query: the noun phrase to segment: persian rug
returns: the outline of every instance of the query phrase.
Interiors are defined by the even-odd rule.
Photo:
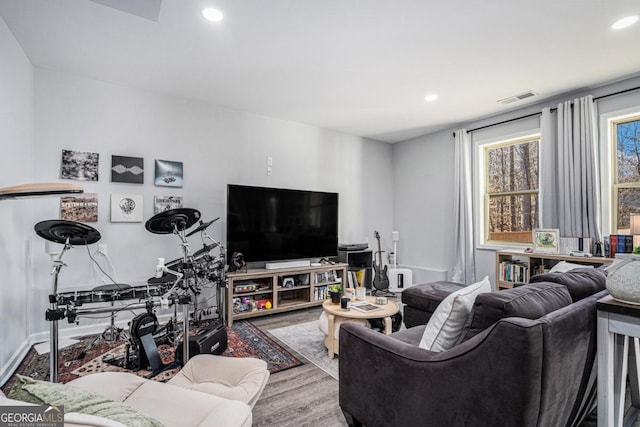
[[[129,371],[140,376],[147,376],[151,371],[145,370],[132,371],[103,361],[104,357],[124,355],[126,351],[126,343],[122,341],[111,343],[100,340],[94,343],[96,335],[79,338],[79,342],[60,350],[58,360],[59,364],[58,373],[59,382],[65,383],[79,377],[93,373],[110,371],[123,372]],[[222,356],[231,357],[255,357],[267,362],[271,374],[304,364],[285,349],[270,338],[248,321],[237,321],[231,328],[227,327],[228,346]],[[16,371],[16,373],[40,380],[49,380],[49,353],[39,355],[36,350],[32,347]],[[157,349],[164,365],[169,365],[174,362],[175,354],[175,347],[165,344],[159,344]],[[180,367],[174,367],[161,372],[151,379],[164,382],[170,379],[179,371]],[[2,389],[6,396],[15,380],[15,373]]]
[[[319,328],[318,321],[312,321],[280,328],[269,330],[272,335],[324,371],[334,378],[338,380],[338,358],[329,359],[327,349],[324,344],[324,335]]]

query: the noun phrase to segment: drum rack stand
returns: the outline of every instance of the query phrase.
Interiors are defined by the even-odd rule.
[[[70,249],[69,238],[67,238],[62,251],[57,258],[53,261],[54,265],[52,273],[53,277],[52,288],[52,294],[49,295],[50,308],[46,312],[45,316],[46,320],[51,321],[50,330],[50,382],[58,382],[58,321],[65,317],[65,310],[58,307],[57,295],[58,279],[61,268],[67,264],[62,263],[62,258],[65,252]]]
[[[51,382],[57,382],[58,372],[57,368],[58,364],[58,326],[57,321],[67,317],[70,323],[74,322],[78,316],[109,313],[115,310],[113,307],[92,308],[75,308],[67,310],[57,307],[57,299],[53,297],[55,308],[47,310],[47,320],[52,321],[51,334],[50,356]],[[145,352],[152,368],[152,373],[148,375],[149,378],[167,369],[174,367],[173,364],[164,365],[161,360],[152,334],[148,334],[141,337],[142,348],[138,348],[138,352],[143,351]],[[188,294],[176,298],[174,304],[181,305],[183,310],[183,331],[183,337],[189,337],[189,324],[188,317],[191,298]],[[134,310],[145,309],[149,311],[153,308],[163,305],[161,301],[146,301],[148,302],[134,304],[127,306],[126,310]],[[127,351],[125,364],[127,364],[131,355],[128,346]],[[52,317],[52,313],[57,314]],[[55,365],[56,369],[52,369]]]

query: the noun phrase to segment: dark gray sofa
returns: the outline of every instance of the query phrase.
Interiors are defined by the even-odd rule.
[[[438,353],[418,348],[425,326],[418,326],[386,336],[358,325],[346,323],[340,327],[339,402],[349,425],[382,426],[432,426],[436,427],[465,426],[519,426],[577,426],[593,411],[596,401],[596,301],[606,295],[604,274],[585,276],[578,271],[560,285],[543,281],[510,290],[484,294],[477,298],[466,332],[454,348]],[[545,310],[544,298],[536,303],[536,295],[544,295],[547,291],[530,290],[537,286],[545,287],[554,293],[554,304],[558,304],[558,288],[562,286],[566,305],[539,317],[535,316],[536,310]],[[480,325],[492,316],[501,317],[497,322],[474,335],[470,332],[473,324]],[[482,319],[472,319],[484,311]]]

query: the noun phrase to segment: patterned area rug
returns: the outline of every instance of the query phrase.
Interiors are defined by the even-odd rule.
[[[261,359],[267,362],[270,374],[301,365],[303,363],[248,321],[234,322],[232,328],[227,328],[228,340],[228,348],[221,356],[234,357],[253,357]],[[124,355],[126,350],[126,344],[122,342],[108,343],[101,340],[92,346],[96,336],[88,336],[79,339],[78,343],[60,350],[59,355],[59,382],[65,383],[81,376],[97,372],[116,371],[124,372],[130,370],[111,364],[103,362],[104,357]],[[17,369],[16,373],[40,380],[49,380],[49,353],[39,355],[32,347],[25,358]],[[158,349],[163,364],[171,364],[174,360],[175,348],[166,344],[159,344]],[[154,380],[164,382],[173,377],[180,368],[173,368],[164,371],[153,377]],[[6,396],[15,380],[14,374],[2,389]],[[147,376],[150,372],[145,370],[131,371],[140,376]]]

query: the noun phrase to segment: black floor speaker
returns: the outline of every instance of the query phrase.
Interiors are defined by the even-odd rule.
[[[189,337],[189,358],[199,354],[211,354],[218,355],[222,353],[227,349],[228,341],[227,333],[225,325],[219,322],[215,322],[204,326],[197,326],[195,334]],[[181,342],[176,350],[176,359],[181,365],[183,353],[182,349],[183,343]]]

